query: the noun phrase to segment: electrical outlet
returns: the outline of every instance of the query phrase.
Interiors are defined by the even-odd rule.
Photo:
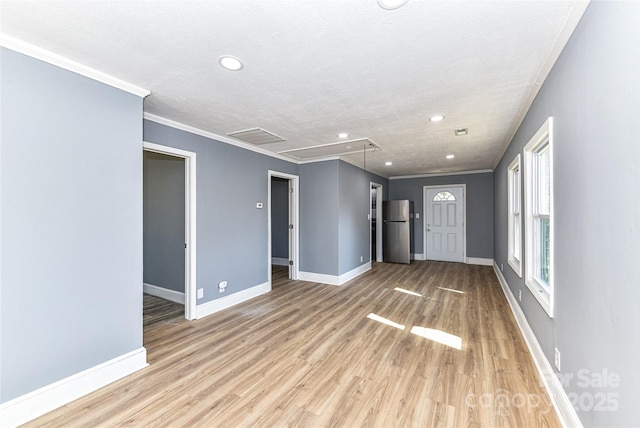
[[[502,262],[500,266],[501,268],[501,270],[503,273],[504,269]]]
[[[360,256],[360,262],[363,262],[363,256]]]
[[[520,290],[519,288],[518,297],[518,299],[521,303],[522,297],[521,288]]]
[[[224,293],[226,288],[228,284],[226,280],[225,281],[221,281],[218,285],[219,291],[219,293]]]
[[[198,290],[197,288],[197,298],[200,299],[204,297],[204,290],[203,288],[199,288]]]
[[[555,348],[555,355],[554,364],[557,370],[560,371],[561,369],[561,356],[560,352],[558,348]]]
[[[418,219],[420,218],[420,213],[415,213],[415,218]]]

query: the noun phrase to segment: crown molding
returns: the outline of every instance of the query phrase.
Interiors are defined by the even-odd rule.
[[[338,155],[334,155],[305,160],[299,160],[287,157],[283,155],[269,151],[253,145],[239,141],[230,137],[214,133],[207,131],[150,113],[145,112],[143,115],[144,119],[201,136],[261,154],[298,165],[310,164],[328,161],[337,160],[345,162],[364,170],[358,163],[350,159],[342,157]],[[379,175],[377,173],[372,174]]]
[[[138,96],[143,98],[150,95],[150,91],[115,77],[72,60],[60,55],[2,33],[0,33],[0,46],[42,61],[61,68],[89,78]]]
[[[299,164],[300,162],[290,158],[261,148],[247,143],[242,142],[233,138],[203,130],[195,127],[150,113],[144,112],[143,118],[150,121],[188,132],[197,135],[241,148],[295,164]]]
[[[556,39],[552,48],[544,63],[538,72],[526,96],[523,100],[500,150],[492,166],[494,170],[501,160],[532,105],[538,93],[577,26],[587,8],[591,0],[575,1],[569,15]]]
[[[416,178],[436,177],[443,176],[467,175],[474,174],[492,173],[495,170],[491,169],[483,169],[481,170],[457,171],[456,172],[440,173],[434,173],[411,175],[399,176],[395,176],[389,177],[389,180],[409,179]]]

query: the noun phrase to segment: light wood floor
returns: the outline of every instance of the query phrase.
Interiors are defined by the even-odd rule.
[[[147,294],[143,294],[143,327],[149,327],[157,323],[172,323],[174,324],[184,319],[185,313],[184,305]]]
[[[341,287],[287,280],[285,274],[278,275],[272,292],[201,320],[150,324],[144,331],[144,344],[148,352],[149,367],[31,422],[28,426],[67,427],[79,426],[262,427],[274,426],[411,427],[451,426],[480,427],[514,426],[519,427],[561,426],[535,371],[534,366],[491,267],[435,262],[414,262],[410,266],[378,263],[369,272]]]

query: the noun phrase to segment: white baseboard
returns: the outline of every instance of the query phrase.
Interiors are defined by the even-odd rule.
[[[466,264],[478,265],[487,266],[493,266],[494,261],[491,259],[487,258],[483,258],[467,257],[466,260]]]
[[[339,276],[326,274],[315,273],[311,272],[299,271],[298,275],[298,279],[302,281],[314,282],[319,283],[334,285],[339,285]]]
[[[465,263],[468,264],[488,266],[493,266],[493,259],[468,257],[465,259]],[[427,260],[426,254],[417,253],[415,254],[411,254],[411,259],[421,261]]]
[[[272,265],[284,266],[288,266],[289,264],[289,259],[287,258],[272,257]]]
[[[271,286],[269,282],[265,282],[265,283],[231,294],[225,296],[199,305],[196,308],[196,319],[199,319],[256,297],[271,291]]]
[[[360,266],[359,266],[352,270],[339,276],[338,279],[338,285],[342,285],[349,281],[370,270],[371,268],[371,262],[368,262]]]
[[[340,286],[371,269],[371,262],[368,262],[350,271],[338,276],[334,275],[300,271],[298,277],[299,280]]]
[[[583,426],[560,381],[556,375],[549,361],[546,357],[518,302],[509,287],[507,282],[495,261],[493,261],[493,267],[514,316],[531,354],[541,379],[546,389],[549,394],[563,426],[568,427],[581,427]]]
[[[25,423],[94,391],[143,368],[148,366],[146,359],[146,349],[143,347],[110,360],[71,376],[4,403],[0,407],[0,425],[4,428],[17,426]]]
[[[143,292],[155,296],[181,304],[185,305],[185,293],[176,291],[161,287],[146,283],[143,283]]]

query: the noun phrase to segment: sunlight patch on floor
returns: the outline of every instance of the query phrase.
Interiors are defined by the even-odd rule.
[[[394,322],[390,320],[372,313],[371,313],[366,317],[368,318],[396,328],[403,330],[405,329],[405,326]]]
[[[396,291],[403,292],[403,293],[415,296],[422,297],[423,297],[423,295],[412,291],[397,287],[393,289]]]
[[[462,339],[459,337],[440,330],[416,326],[413,326],[410,331],[413,334],[459,350],[462,350]],[[405,330],[405,326],[373,313],[369,313],[367,318],[381,323],[401,330]]]
[[[444,332],[440,330],[415,326],[411,328],[411,333],[419,336],[445,345],[456,349],[461,351],[462,345],[462,340],[460,337]]]
[[[452,289],[443,287],[436,287],[439,289],[456,293],[463,294],[464,294],[464,292],[459,290]]]

